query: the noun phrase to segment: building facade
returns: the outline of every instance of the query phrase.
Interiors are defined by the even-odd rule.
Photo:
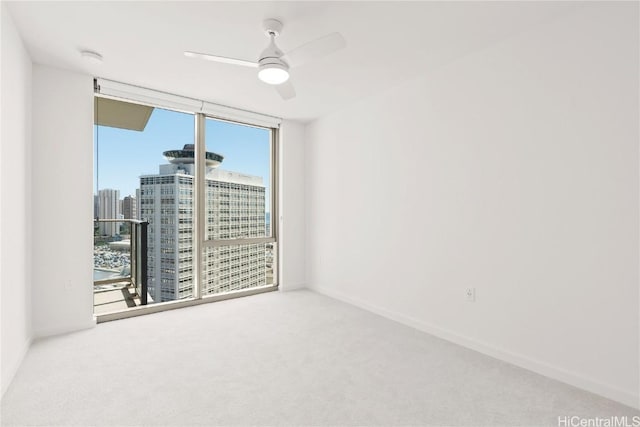
[[[172,150],[164,153],[171,163],[159,166],[159,174],[142,176],[140,180],[139,213],[141,219],[149,222],[148,237],[148,293],[153,302],[162,302],[188,298],[194,294],[193,259],[194,178],[193,147],[189,144],[182,150]],[[262,178],[217,169],[223,158],[215,153],[207,153],[206,176],[206,212],[205,239],[227,239],[265,237],[266,230],[265,215],[265,189]],[[202,294],[206,295],[261,286],[267,284],[266,259],[267,249],[265,243],[204,248],[204,272]]]
[[[98,219],[121,219],[120,204],[120,194],[119,190],[111,189],[103,189],[98,191]],[[119,234],[121,223],[113,222],[99,222],[99,231],[102,236],[115,236]]]
[[[124,219],[137,219],[137,199],[133,196],[129,195],[124,197],[122,205],[123,205],[122,213]]]

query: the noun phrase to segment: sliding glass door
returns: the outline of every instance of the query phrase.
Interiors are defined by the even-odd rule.
[[[193,146],[196,115],[113,99],[95,97],[94,154],[95,158],[94,229],[94,313],[98,315],[148,305],[192,298],[194,285],[192,270],[193,232],[190,227],[193,221],[193,156],[190,164],[175,164],[171,154],[185,142]]]

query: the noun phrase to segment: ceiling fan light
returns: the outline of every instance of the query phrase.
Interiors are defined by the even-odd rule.
[[[258,74],[259,79],[268,84],[274,85],[278,85],[283,83],[288,80],[289,76],[288,70],[283,66],[279,64],[264,64],[266,65],[261,65]]]

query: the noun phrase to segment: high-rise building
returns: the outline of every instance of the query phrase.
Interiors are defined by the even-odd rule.
[[[137,199],[133,196],[129,195],[124,197],[122,205],[123,206],[122,213],[124,219],[137,219]]]
[[[121,219],[121,213],[119,207],[120,198],[119,197],[119,190],[109,189],[103,189],[98,191],[98,215],[99,219]],[[120,223],[112,222],[99,222],[99,230],[101,235],[112,236],[119,234]]]
[[[133,219],[140,220],[140,209],[139,204],[141,191],[140,193],[140,188],[139,187],[137,190],[136,188],[135,200],[136,198],[136,217]]]
[[[195,171],[193,145],[185,145],[183,150],[171,150],[163,153],[171,163],[159,166],[159,174],[142,176],[140,180],[139,210],[141,219],[149,222],[148,237],[148,293],[155,303],[191,297],[193,293],[193,221],[194,177]],[[206,208],[205,231],[207,239],[233,239],[245,237],[265,237],[265,187],[261,178],[217,169],[223,158],[218,154],[206,152]],[[204,248],[204,266],[203,295],[266,285],[266,243]]]

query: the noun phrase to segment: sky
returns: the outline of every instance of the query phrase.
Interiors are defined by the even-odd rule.
[[[184,145],[194,143],[194,115],[155,108],[143,132],[94,125],[94,193],[99,189],[119,189],[121,199],[128,195],[135,195],[135,191],[139,186],[139,176],[150,174],[158,174],[158,165],[169,163],[162,154],[166,150],[182,149]],[[269,212],[270,130],[251,127],[210,119],[206,119],[205,138],[207,149],[225,157],[218,169],[222,169],[262,177],[267,196],[266,208]]]

